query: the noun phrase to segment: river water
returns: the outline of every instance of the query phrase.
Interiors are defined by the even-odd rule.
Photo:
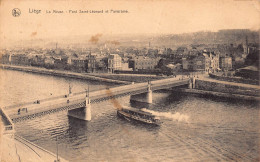
[[[163,122],[159,127],[150,126],[139,123],[132,123],[117,117],[115,108],[111,101],[105,101],[100,103],[92,104],[92,120],[88,122],[73,118],[68,116],[66,111],[56,113],[31,120],[24,121],[16,124],[16,133],[30,141],[50,151],[56,153],[56,143],[58,143],[58,154],[69,161],[182,161],[259,161],[259,111],[258,104],[254,102],[227,99],[211,97],[203,97],[177,93],[160,91],[153,93],[153,105],[146,105],[136,102],[130,101],[130,96],[119,98],[116,100],[122,105],[137,107],[147,107],[148,110],[159,116]],[[118,85],[97,82],[72,79],[7,70],[0,70],[0,91],[1,89],[0,100],[1,106],[11,105],[29,101],[67,94],[69,85],[71,83],[73,92],[77,92],[82,91],[90,85],[90,91],[112,87]]]

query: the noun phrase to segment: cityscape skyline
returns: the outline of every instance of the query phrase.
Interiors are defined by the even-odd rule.
[[[150,1],[146,0],[142,1],[119,1],[113,0],[108,2],[102,1],[88,1],[84,2],[76,1],[75,2],[62,0],[57,2],[43,1],[38,1],[34,2],[30,1],[16,1],[13,3],[3,0],[1,4],[0,16],[1,20],[0,27],[0,39],[3,44],[9,44],[17,41],[39,39],[53,39],[54,41],[60,37],[83,35],[95,35],[100,34],[104,35],[145,34],[174,34],[191,33],[201,31],[210,31],[215,32],[224,29],[247,29],[259,31],[259,15],[260,8],[259,1],[231,1],[227,0],[215,1],[211,1],[197,0],[196,2],[188,0],[184,1]],[[21,15],[17,17],[12,16],[12,9],[19,8],[21,11]],[[79,13],[79,10],[89,10],[98,12],[102,10],[102,13]],[[38,13],[32,13],[33,10],[42,10]],[[114,9],[116,11],[120,10],[124,13],[114,13]],[[57,12],[61,11],[64,13],[53,13],[55,9]],[[108,10],[110,13],[103,13]],[[51,13],[46,13],[48,9]],[[77,11],[77,13],[72,13],[72,11]],[[122,11],[128,11],[125,13]]]

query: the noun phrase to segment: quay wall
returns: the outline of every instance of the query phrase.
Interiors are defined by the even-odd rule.
[[[96,76],[80,73],[71,72],[58,70],[51,70],[42,68],[28,67],[19,66],[5,65],[0,65],[0,68],[4,69],[21,71],[33,73],[49,75],[64,77],[74,78],[76,79],[93,80],[103,82],[113,83],[120,84],[129,84],[132,82],[127,81],[123,81],[115,79],[104,78]]]
[[[255,85],[259,85],[259,81],[258,80],[246,79],[238,77],[230,77],[224,76],[213,74],[209,74],[209,75],[211,78],[223,81],[235,82],[239,83],[250,84]]]
[[[88,80],[92,80],[104,82],[120,84],[130,84],[133,82],[139,83],[153,80],[164,79],[168,77],[163,76],[150,75],[130,74],[118,74],[98,73],[79,73],[68,71],[57,70],[53,70],[42,68],[27,66],[22,66],[6,65],[0,64],[0,68],[5,69],[21,71],[34,73],[41,74],[65,77]]]
[[[209,91],[219,92],[224,93],[233,94],[237,94],[251,96],[259,96],[260,94],[260,89],[252,88],[248,86],[235,85],[220,83],[212,81],[207,81],[196,79],[195,85],[195,89]]]
[[[226,93],[220,92],[209,91],[203,90],[194,89],[178,88],[180,89],[176,89],[173,91],[187,93],[191,94],[200,95],[204,95],[208,97],[210,96],[219,97],[224,97],[230,99],[237,99],[253,101],[259,101],[260,99],[260,97],[258,96],[252,96],[237,94]]]

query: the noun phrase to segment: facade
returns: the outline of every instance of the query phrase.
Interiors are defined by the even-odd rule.
[[[195,57],[183,58],[182,61],[183,68],[184,70],[195,71],[214,72],[217,71],[219,68],[219,56],[216,54],[211,53],[207,52],[203,52],[202,54],[199,54]]]
[[[129,68],[129,63],[127,62],[122,62],[122,70],[125,71],[133,71],[133,69],[131,68]]]
[[[27,55],[23,54],[9,54],[11,55],[6,55],[3,60],[6,64],[7,63],[15,65],[30,65],[29,58],[28,59]]]
[[[193,61],[195,61],[191,58],[183,58],[182,61],[182,67],[184,70],[193,71],[194,67],[193,68],[194,64]]]
[[[55,61],[56,60],[52,57],[45,57],[44,62],[46,64],[54,65]]]
[[[70,60],[72,61],[71,62],[72,70],[73,70],[77,72],[86,72],[87,68],[86,70],[86,58],[74,58]]]
[[[140,56],[136,57],[132,58],[134,59],[129,60],[129,68],[131,68],[135,71],[141,70],[144,69],[154,69],[155,67],[158,63],[160,59],[161,58],[155,58],[149,57]]]
[[[87,57],[86,64],[88,73],[89,72],[95,72],[96,70],[96,56],[94,55],[89,54]]]
[[[117,54],[110,54],[108,57],[108,71],[112,73],[115,71],[113,70],[121,70],[122,68],[122,58]]]
[[[232,69],[232,57],[226,56],[224,57],[220,57],[219,64],[220,69],[224,70],[222,71],[227,71]]]
[[[218,54],[210,53],[208,54],[210,58],[210,70],[211,72],[215,72],[219,70],[219,55]]]
[[[9,63],[9,58],[12,56],[8,54],[3,54],[5,55],[2,55],[0,59],[1,59],[1,63],[5,64],[9,64],[10,62]]]
[[[210,68],[210,64],[211,62],[210,58],[208,54],[203,53],[203,54],[198,55],[194,60],[194,71],[200,71],[209,72]]]

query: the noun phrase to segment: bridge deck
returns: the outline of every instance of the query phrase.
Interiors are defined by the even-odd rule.
[[[56,112],[58,111],[76,109],[85,106],[85,92],[78,92],[80,93],[73,94],[68,97],[62,96],[58,97],[53,97],[56,99],[48,99],[40,100],[39,104],[31,102],[21,105],[10,106],[7,108],[5,110],[8,116],[15,122],[22,120]],[[108,100],[114,98],[122,97],[122,96],[139,94],[147,92],[147,83],[139,83],[135,84],[125,85],[108,89],[90,92],[91,103],[100,102],[104,100]],[[166,89],[178,86],[187,85],[189,81],[189,78],[182,79],[176,78],[167,78],[167,79],[152,81],[151,84],[152,85],[151,89],[154,90]],[[18,112],[19,108],[20,110],[19,115]]]

